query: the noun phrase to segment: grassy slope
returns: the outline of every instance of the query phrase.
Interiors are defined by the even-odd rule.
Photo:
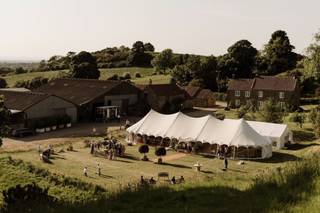
[[[84,182],[97,184],[113,191],[128,182],[137,181],[140,175],[153,176],[160,171],[167,171],[172,175],[185,175],[188,184],[177,186],[163,186],[150,189],[126,189],[121,191],[108,200],[96,201],[89,200],[90,194],[76,188],[68,189],[52,186],[51,194],[61,199],[69,201],[85,201],[85,206],[80,207],[69,205],[81,212],[100,212],[102,208],[114,211],[126,212],[130,211],[135,212],[179,212],[183,211],[192,212],[211,212],[215,210],[219,212],[230,212],[230,208],[235,212],[315,212],[320,206],[319,202],[320,196],[320,185],[319,172],[315,175],[305,171],[294,172],[296,169],[288,169],[292,172],[287,176],[283,175],[277,167],[284,167],[288,164],[295,164],[296,160],[304,156],[308,156],[311,150],[317,150],[317,144],[312,135],[312,128],[308,122],[303,129],[298,128],[296,124],[290,122],[286,121],[299,136],[296,140],[302,143],[289,150],[282,150],[274,153],[274,157],[270,160],[256,161],[247,161],[245,165],[239,166],[236,161],[230,161],[230,170],[226,172],[221,171],[222,160],[210,159],[195,155],[174,160],[167,165],[156,165],[150,162],[143,162],[135,160],[141,156],[137,151],[137,147],[127,147],[128,157],[117,161],[111,161],[101,158],[93,158],[88,154],[89,149],[80,144],[76,147],[77,152],[68,152],[60,154],[54,159],[52,164],[43,164],[37,157],[36,151],[14,153],[10,153],[11,157],[29,161],[37,167],[48,169],[52,173],[63,174],[78,178]],[[16,183],[27,183],[35,181],[44,186],[53,185],[46,178],[40,177],[33,172],[29,172],[22,167],[7,167],[6,162],[0,161],[0,191]],[[103,171],[108,176],[100,178],[93,174],[97,162],[101,163]],[[194,172],[192,165],[198,160],[204,164],[204,173],[199,174]],[[89,178],[82,177],[82,169],[85,164],[89,166]],[[236,117],[236,111],[232,110],[225,112],[229,118]],[[253,186],[254,179],[258,174],[263,177]],[[319,165],[317,161],[309,161],[308,166]],[[151,159],[155,158],[152,148],[148,155]],[[169,156],[175,153],[169,152]],[[22,173],[24,178],[20,177]]]
[[[151,79],[153,83],[168,83],[170,80],[170,75],[152,75],[154,72],[153,68],[127,67],[129,68],[120,68],[104,69],[100,69],[101,73],[101,75],[100,79],[105,80],[115,74],[117,74],[120,76],[127,72],[131,73],[132,81],[137,83],[138,84],[147,84],[149,83],[149,79]],[[60,72],[65,72],[68,70],[63,70],[61,71],[55,71],[39,72],[35,72],[20,74],[14,74],[4,77],[10,87],[14,86],[15,83],[20,80],[30,80],[36,77],[42,76],[43,77],[51,79],[52,78],[58,77]],[[141,74],[142,78],[135,78],[135,73],[137,73],[138,72]]]

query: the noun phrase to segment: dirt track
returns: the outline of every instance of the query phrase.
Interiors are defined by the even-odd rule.
[[[3,138],[3,145],[0,149],[0,151],[13,151],[26,150],[37,149],[39,145],[42,147],[48,146],[49,144],[54,145],[66,144],[71,143],[78,142],[82,140],[86,137],[90,137],[104,135],[106,134],[106,130],[108,129],[108,132],[113,130],[120,129],[119,123],[111,123],[107,124],[103,123],[85,123],[83,124],[79,124],[70,128],[66,129],[58,130],[29,137],[19,138]],[[92,130],[95,129],[95,132]]]

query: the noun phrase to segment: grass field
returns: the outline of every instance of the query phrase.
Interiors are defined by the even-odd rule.
[[[169,83],[171,78],[170,75],[151,75],[155,72],[153,68],[130,67],[129,67],[127,68],[118,68],[104,69],[100,69],[101,73],[100,79],[105,80],[112,76],[112,75],[116,74],[121,77],[124,73],[130,73],[133,82],[137,83],[138,84],[147,84],[149,83],[149,79],[151,79],[153,83],[158,84]],[[4,77],[10,87],[13,87],[17,81],[26,80],[31,80],[36,77],[40,77],[39,76],[51,79],[54,78],[58,77],[61,73],[66,72],[68,71],[66,70],[62,70],[60,71],[56,71],[38,72],[34,72],[19,74],[14,74],[8,75]],[[141,74],[141,78],[135,78],[135,73],[139,73]]]
[[[229,160],[229,171],[222,171],[223,161],[215,158],[208,158],[198,155],[190,155],[182,156],[170,150],[164,160],[165,164],[159,165],[151,162],[156,159],[153,147],[148,154],[149,162],[140,161],[141,154],[137,152],[138,146],[126,146],[126,157],[111,161],[101,157],[96,157],[89,154],[89,148],[85,148],[81,138],[74,145],[75,151],[68,151],[55,155],[50,164],[44,163],[39,159],[37,150],[14,152],[1,152],[0,157],[0,191],[18,183],[23,184],[35,182],[44,187],[50,187],[49,194],[69,204],[58,212],[99,212],[103,209],[107,209],[111,212],[212,212],[270,212],[315,212],[320,206],[319,202],[320,198],[320,160],[317,156],[307,160],[303,159],[319,153],[319,140],[315,140],[310,123],[306,123],[302,129],[285,119],[294,132],[298,143],[289,149],[274,150],[272,159],[249,161],[245,161],[245,165],[237,165],[238,161]],[[141,175],[147,178],[156,177],[158,172],[169,172],[170,177],[184,175],[187,184],[173,186],[165,182],[151,188],[127,187],[128,183],[137,183]],[[120,142],[124,142],[125,132],[117,130],[114,134]],[[203,165],[202,172],[198,173],[194,169],[192,165],[198,161]],[[222,111],[229,118],[236,117],[237,110]],[[97,163],[101,165],[103,175],[99,177],[95,172]],[[94,185],[100,186],[107,191],[96,193]],[[89,177],[82,175],[84,165],[88,167]],[[19,163],[13,163],[8,159],[8,155],[16,161],[23,160]],[[58,176],[61,181],[54,181]],[[100,138],[90,138],[95,141]],[[60,150],[61,145],[55,149]],[[71,180],[65,181],[65,177]]]

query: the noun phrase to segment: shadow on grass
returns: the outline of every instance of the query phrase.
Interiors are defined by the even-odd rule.
[[[172,166],[173,167],[179,168],[192,169],[192,167],[179,164],[176,164],[164,162],[161,164],[160,165]]]
[[[131,161],[124,160],[118,157],[117,158],[115,161],[117,161],[127,163],[134,163]]]
[[[311,131],[295,130],[292,131],[295,139],[295,141],[299,142],[300,141],[312,141],[316,139],[315,134]]]
[[[272,154],[272,157],[267,159],[263,159],[251,160],[251,161],[267,163],[279,163],[291,161],[296,161],[300,159],[300,158],[294,155],[286,153],[278,152],[274,151]]]
[[[137,157],[133,156],[129,154],[126,154],[123,156],[120,157],[123,158],[131,160],[139,161],[141,160]]]
[[[293,144],[287,145],[287,150],[300,150],[308,147],[315,146],[319,146],[319,144],[315,143],[310,143],[306,144],[300,143],[295,143],[297,144]]]

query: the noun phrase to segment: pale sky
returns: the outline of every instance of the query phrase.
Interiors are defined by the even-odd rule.
[[[0,0],[0,59],[46,59],[53,55],[64,55],[69,51],[77,52],[82,50],[91,51],[99,50],[108,47],[124,45],[131,46],[134,41],[140,40],[150,42],[156,47],[156,51],[160,51],[166,48],[171,48],[175,52],[208,55],[217,55],[224,54],[229,46],[241,39],[247,39],[252,42],[255,47],[259,49],[269,40],[272,32],[279,29],[285,30],[288,34],[292,44],[296,47],[296,51],[302,53],[311,41],[313,36],[320,28],[320,0],[171,0]]]

